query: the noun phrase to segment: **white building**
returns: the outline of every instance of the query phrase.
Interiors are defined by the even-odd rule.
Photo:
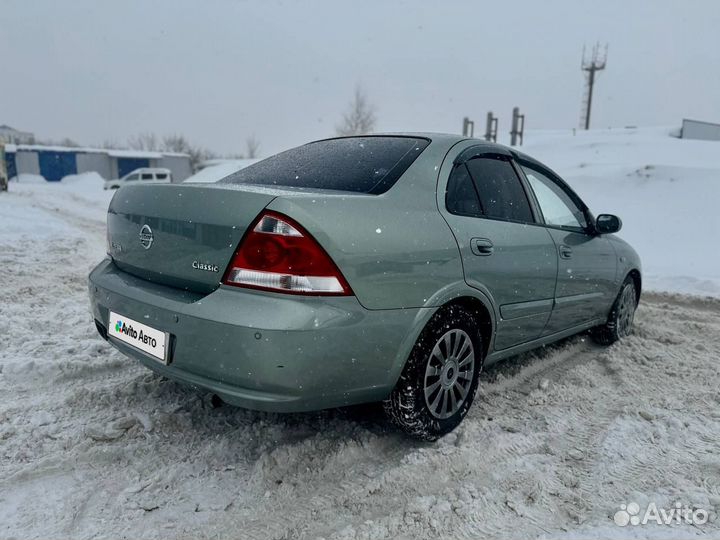
[[[7,125],[0,125],[0,142],[12,144],[29,144],[34,142],[34,134],[29,132],[23,132],[15,129]]]
[[[720,141],[720,124],[687,119],[683,119],[681,134],[680,138],[688,139],[711,140],[716,141]]]

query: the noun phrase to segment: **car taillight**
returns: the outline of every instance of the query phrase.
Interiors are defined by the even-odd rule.
[[[238,247],[230,263],[223,279],[223,284],[297,294],[316,295],[351,295],[352,291],[337,267],[324,250],[303,228],[286,216],[269,212],[265,212],[245,236]]]

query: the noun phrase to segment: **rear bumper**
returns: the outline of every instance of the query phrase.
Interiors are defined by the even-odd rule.
[[[205,296],[154,284],[120,270],[107,258],[90,273],[89,284],[92,313],[100,329],[107,329],[110,310],[172,334],[170,365],[165,365],[146,354],[111,337],[108,341],[123,353],[164,376],[217,393],[224,401],[247,408],[278,412],[295,412],[321,409],[384,399],[392,389],[415,340],[414,329],[420,320],[427,317],[426,309],[368,310],[362,307],[355,297],[307,297],[268,293],[223,286]]]

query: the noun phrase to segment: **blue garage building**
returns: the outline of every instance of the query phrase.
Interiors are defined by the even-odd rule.
[[[40,173],[43,176],[49,181],[59,181],[65,176],[77,173],[77,168],[76,155],[70,152],[37,151]]]
[[[160,167],[170,169],[174,182],[180,182],[193,174],[189,154],[124,150],[113,150],[89,148],[55,147],[36,145],[10,145],[5,147],[9,179],[22,174],[41,175],[48,181],[59,181],[66,176],[88,172],[96,172],[105,179],[119,178],[140,167]]]

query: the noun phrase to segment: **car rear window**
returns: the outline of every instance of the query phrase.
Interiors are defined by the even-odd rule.
[[[346,191],[370,194],[380,194],[390,189],[429,143],[427,139],[391,136],[365,136],[324,140],[311,143],[280,153],[241,170],[221,180],[220,183],[241,184]]]

